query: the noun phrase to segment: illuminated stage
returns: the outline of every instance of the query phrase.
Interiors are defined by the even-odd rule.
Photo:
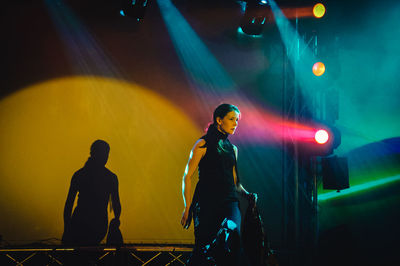
[[[258,194],[258,206],[271,249],[278,251],[280,266],[375,265],[399,265],[400,206],[400,86],[398,81],[400,65],[400,1],[394,1],[226,0],[187,1],[183,0],[130,1],[90,0],[56,0],[28,1],[9,1],[3,6],[0,26],[3,34],[0,108],[0,265],[184,265],[190,255],[194,238],[193,226],[184,231],[180,223],[184,206],[182,199],[182,179],[190,151],[212,119],[212,111],[221,103],[235,104],[242,113],[236,133],[228,139],[238,148],[237,166],[241,182],[247,190]],[[111,149],[106,167],[117,176],[121,208],[120,229],[126,244],[119,248],[106,246],[65,248],[59,240],[65,231],[63,213],[72,177],[89,160],[91,143],[99,139],[106,141]],[[109,222],[115,214],[111,204],[107,209]],[[198,179],[197,172],[191,181],[194,189]],[[241,206],[243,216],[247,206],[245,200]]]

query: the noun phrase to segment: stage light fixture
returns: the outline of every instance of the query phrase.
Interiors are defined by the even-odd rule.
[[[317,143],[320,144],[324,144],[328,142],[329,138],[329,134],[326,130],[322,129],[318,129],[320,130],[316,131],[314,138]]]
[[[318,3],[314,5],[313,9],[313,13],[314,17],[318,18],[322,18],[325,14],[326,13],[326,9],[324,5],[322,3]]]
[[[320,76],[324,74],[326,69],[324,63],[320,62],[318,62],[313,65],[312,70],[314,74],[314,75],[319,76]]]
[[[349,178],[348,159],[345,157],[330,156],[332,157],[326,157],[321,159],[321,165],[323,185],[323,189],[333,189],[339,191],[343,189],[349,188]]]
[[[149,0],[122,0],[121,10],[120,11],[120,15],[124,16],[131,17],[139,21],[144,18]]]
[[[341,132],[334,126],[324,125],[320,124],[315,126],[313,139],[308,140],[299,142],[299,146],[302,153],[309,156],[328,156],[332,154],[334,150],[341,144]]]
[[[269,4],[267,0],[246,0],[248,1],[243,1],[245,5],[244,13],[240,23],[239,31],[241,31],[247,35],[258,36],[262,34],[263,27],[267,21],[268,17]]]

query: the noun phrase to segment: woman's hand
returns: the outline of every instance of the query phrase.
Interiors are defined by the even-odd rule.
[[[184,229],[188,229],[190,225],[190,221],[188,217],[189,217],[189,209],[184,208],[186,209],[183,212],[181,220],[181,225],[182,225]]]
[[[237,186],[237,191],[245,198],[249,201],[249,203],[255,206],[256,202],[257,202],[258,196],[256,193],[250,193],[239,183]]]

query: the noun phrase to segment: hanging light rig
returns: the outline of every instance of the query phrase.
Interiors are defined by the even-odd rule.
[[[244,2],[244,13],[240,22],[240,25],[237,32],[245,34],[255,37],[257,37],[261,35],[268,16],[269,10],[269,4],[267,0],[248,0]]]
[[[120,15],[130,17],[136,19],[138,22],[144,18],[146,11],[147,6],[148,4],[148,0],[122,0],[122,3],[120,11]]]

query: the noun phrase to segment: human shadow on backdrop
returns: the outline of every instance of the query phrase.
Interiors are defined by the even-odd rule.
[[[62,238],[63,245],[86,246],[92,246],[99,245],[106,235],[108,227],[108,217],[107,208],[109,200],[114,213],[114,219],[111,220],[109,231],[107,237],[107,244],[114,245],[122,245],[123,241],[119,227],[120,223],[119,219],[121,211],[121,206],[119,197],[117,176],[104,166],[108,159],[110,147],[108,143],[102,140],[97,140],[91,145],[90,152],[90,156],[84,166],[73,174],[64,210],[64,232]],[[78,194],[77,204],[72,213],[75,198]]]

